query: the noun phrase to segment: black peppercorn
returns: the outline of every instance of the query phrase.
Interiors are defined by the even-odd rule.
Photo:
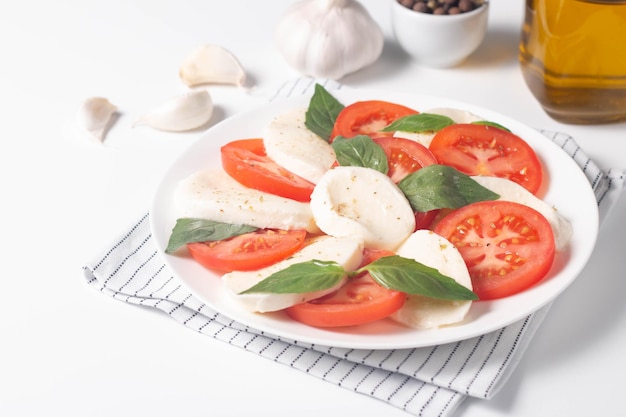
[[[426,13],[438,15],[454,15],[471,11],[482,5],[487,0],[397,0],[399,4],[409,9],[422,13]]]

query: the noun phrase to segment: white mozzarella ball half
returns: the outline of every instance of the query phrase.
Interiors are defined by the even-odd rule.
[[[414,213],[408,201],[402,192],[387,175],[369,168],[348,166],[340,166],[327,171],[317,184],[311,196],[311,210],[318,227],[328,235],[340,237],[350,236],[362,239],[367,247],[372,248],[394,250],[414,231],[415,225]]]

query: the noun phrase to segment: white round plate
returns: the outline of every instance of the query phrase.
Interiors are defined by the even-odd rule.
[[[345,105],[362,100],[380,99],[403,104],[419,111],[443,107],[462,109],[479,115],[485,119],[505,126],[526,140],[536,151],[545,167],[548,186],[543,191],[544,200],[558,209],[560,213],[572,223],[574,233],[568,248],[558,254],[553,267],[548,276],[535,286],[519,294],[498,300],[474,302],[466,319],[457,325],[431,330],[418,330],[406,327],[387,319],[367,325],[336,329],[313,328],[291,320],[283,313],[260,314],[248,312],[227,294],[218,274],[206,270],[186,255],[170,255],[163,253],[176,220],[173,208],[173,191],[180,180],[201,169],[220,165],[220,146],[234,139],[261,137],[270,120],[280,113],[298,107],[307,107],[311,96],[283,99],[269,103],[255,110],[236,115],[214,126],[193,143],[173,164],[165,174],[154,196],[150,216],[153,235],[167,265],[193,294],[214,310],[243,324],[270,334],[297,341],[337,347],[372,349],[397,349],[429,346],[458,341],[491,332],[523,318],[547,304],[563,291],[579,274],[587,262],[595,245],[598,229],[598,211],[596,201],[588,180],[575,162],[561,149],[539,132],[515,120],[486,109],[442,98],[369,90],[342,89],[329,91]]]

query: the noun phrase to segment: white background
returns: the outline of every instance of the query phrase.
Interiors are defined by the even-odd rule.
[[[81,267],[148,209],[152,194],[166,167],[202,132],[166,133],[132,125],[143,112],[185,90],[178,77],[178,66],[191,51],[205,42],[223,45],[238,57],[256,87],[251,93],[225,86],[209,88],[217,108],[211,124],[261,103],[284,81],[299,75],[288,68],[275,48],[272,32],[279,17],[290,1],[139,0],[53,1],[6,2],[0,10],[0,141],[2,284],[0,292],[0,416],[181,416],[316,415],[407,416],[404,412],[194,332],[157,313],[112,300],[85,285]],[[626,287],[625,270],[626,201],[624,197],[601,230],[596,252],[583,273],[556,302],[514,374],[500,393],[492,401],[468,400],[457,410],[457,416],[626,416],[622,394],[626,369]],[[626,124],[575,126],[559,124],[545,115],[524,84],[517,61],[517,45],[523,17],[524,0],[491,0],[488,35],[479,50],[458,68],[442,70],[426,69],[406,57],[394,43],[389,24],[389,0],[362,0],[388,37],[382,57],[376,64],[340,81],[349,86],[440,95],[490,108],[534,126],[569,132],[601,167],[626,167]],[[75,140],[69,133],[76,108],[83,99],[98,95],[108,97],[121,111],[103,146]]]

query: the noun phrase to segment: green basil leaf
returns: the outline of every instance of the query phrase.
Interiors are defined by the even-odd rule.
[[[507,131],[507,132],[511,132],[510,129],[507,128],[495,122],[487,121],[474,121],[476,122],[472,122],[472,124],[489,126],[492,127],[499,128],[499,129]]]
[[[499,199],[499,195],[480,185],[470,177],[449,166],[435,164],[420,169],[401,180],[398,185],[409,201],[415,211],[424,212],[436,209],[447,208],[459,208],[474,202]]]
[[[362,268],[367,270],[374,280],[386,288],[401,291],[410,294],[417,294],[432,298],[448,300],[478,300],[477,294],[458,283],[453,279],[440,273],[435,269],[422,264],[414,260],[395,255],[380,258]]]
[[[382,173],[387,174],[388,170],[388,163],[386,155],[382,148],[377,144],[367,135],[358,135],[348,139],[338,135],[332,142],[332,146],[335,152],[337,160],[341,166],[356,166],[374,169]]]
[[[169,239],[165,253],[172,253],[187,243],[223,240],[232,237],[252,232],[259,229],[255,227],[246,225],[235,225],[197,218],[178,218]]]
[[[305,126],[324,140],[329,141],[334,124],[338,114],[345,106],[342,104],[323,87],[316,83],[314,92],[309,103],[305,116]]]
[[[313,260],[311,261],[294,264],[271,275],[250,288],[241,293],[267,293],[286,294],[314,292],[331,288],[339,283],[347,274],[342,267],[337,262]]]
[[[409,115],[398,119],[383,129],[382,131],[400,131],[418,133],[431,131],[436,132],[455,123],[451,118],[441,115],[425,113],[419,113],[417,114]]]

